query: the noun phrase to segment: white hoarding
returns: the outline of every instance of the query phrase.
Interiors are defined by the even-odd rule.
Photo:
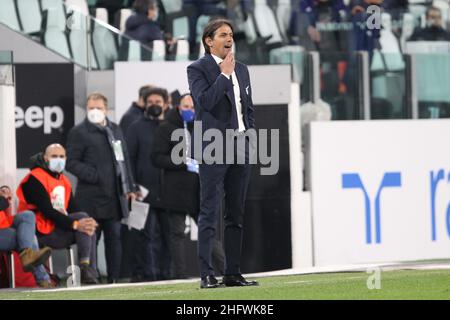
[[[450,258],[450,119],[438,119],[434,120],[316,122],[311,124],[311,179],[313,222],[314,259],[317,266],[392,261],[407,261],[425,259]]]

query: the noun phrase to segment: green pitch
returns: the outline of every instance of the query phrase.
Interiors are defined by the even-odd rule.
[[[0,299],[137,299],[157,299],[182,300],[213,299],[211,300],[236,299],[282,300],[287,299],[450,299],[450,270],[402,270],[398,271],[381,271],[381,288],[369,290],[367,284],[370,274],[362,272],[317,274],[288,276],[281,276],[261,278],[257,279],[260,283],[260,287],[205,289],[200,290],[197,282],[174,284],[135,286],[77,291],[39,292],[8,291],[0,290]]]

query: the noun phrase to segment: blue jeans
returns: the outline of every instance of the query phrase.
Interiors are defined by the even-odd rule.
[[[38,244],[35,235],[35,214],[30,211],[25,211],[14,216],[13,224],[10,228],[0,229],[0,251],[10,251],[14,250],[19,251],[28,248],[35,250],[39,250]],[[33,269],[33,274],[38,282],[43,281],[49,281],[49,277],[43,265],[41,265]]]
[[[26,211],[21,213],[14,216],[13,224],[10,228],[4,229],[0,229],[0,251],[6,251],[15,250],[20,251],[27,248],[32,248],[34,240],[35,232],[35,216],[33,212],[29,211]]]

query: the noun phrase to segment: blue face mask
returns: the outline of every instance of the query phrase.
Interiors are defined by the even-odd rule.
[[[60,173],[65,169],[66,159],[60,158],[51,158],[48,165],[49,169],[54,172]]]
[[[181,116],[183,120],[183,121],[188,122],[192,122],[194,119],[195,115],[195,111],[190,109],[188,110],[181,110]]]

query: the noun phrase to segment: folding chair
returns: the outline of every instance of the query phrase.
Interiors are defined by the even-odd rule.
[[[10,284],[11,288],[15,288],[15,268],[14,255],[12,251],[8,251],[7,253],[8,257],[8,262],[10,269],[9,274],[10,280]]]
[[[6,254],[7,256],[7,263],[6,268],[8,273],[9,283],[9,284],[11,288],[15,288],[15,277],[14,260],[14,256],[13,251],[1,251],[0,254]]]
[[[77,279],[76,278],[78,274],[76,273],[75,268],[75,263],[74,252],[72,246],[69,247],[65,249],[69,251],[70,261],[70,263],[73,280],[74,283],[79,283],[80,281],[77,282]],[[53,262],[52,255],[50,255],[49,260],[49,270],[52,275],[54,272]],[[80,279],[79,279],[78,280],[82,280]]]

